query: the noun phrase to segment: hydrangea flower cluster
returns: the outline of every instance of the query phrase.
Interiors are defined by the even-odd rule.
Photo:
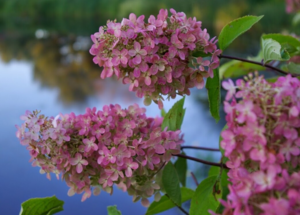
[[[288,13],[292,13],[300,11],[300,0],[286,0],[286,12]]]
[[[160,198],[160,171],[170,159],[172,155],[180,153],[180,145],[183,141],[179,130],[175,131],[160,130],[163,118],[150,118],[145,116],[145,108],[141,108],[136,104],[128,107],[128,109],[122,109],[117,103],[116,105],[104,106],[102,111],[88,108],[85,114],[76,116],[74,113],[47,118],[36,111],[31,112],[27,111],[25,115],[20,118],[25,121],[18,129],[17,136],[20,140],[21,144],[27,146],[33,161],[33,165],[41,167],[41,173],[47,173],[47,176],[50,180],[50,172],[54,173],[58,176],[61,172],[62,177],[70,188],[68,192],[70,196],[75,194],[84,192],[82,201],[91,196],[92,190],[95,195],[100,193],[100,188],[112,194],[114,184],[134,197],[132,201],[137,201],[141,199],[144,206],[149,205],[148,198],[155,194],[156,199]]]
[[[232,184],[229,187],[230,193],[227,197],[227,203],[221,200],[225,208],[223,214],[260,214],[264,215],[287,214],[300,214],[300,138],[299,134],[300,130],[300,120],[299,116],[300,106],[300,80],[289,75],[277,79],[276,83],[269,83],[261,76],[256,75],[255,77],[251,74],[243,80],[236,80],[236,87],[231,79],[222,83],[223,87],[228,90],[224,107],[226,114],[227,127],[221,134],[222,137],[221,146],[225,151],[225,156],[229,158],[226,164],[230,169],[228,175]]]
[[[94,55],[93,62],[103,68],[101,75],[102,80],[115,74],[117,78],[122,78],[124,84],[129,84],[129,90],[136,92],[137,97],[144,98],[145,105],[149,105],[153,101],[158,104],[161,110],[163,106],[163,95],[174,98],[178,95],[190,94],[189,88],[196,87],[200,89],[204,87],[204,82],[203,77],[213,77],[213,70],[219,66],[219,60],[218,55],[222,52],[216,48],[216,41],[215,37],[211,39],[206,29],[202,30],[201,25],[202,23],[194,18],[187,18],[185,13],[181,12],[177,12],[173,9],[169,10],[172,14],[169,18],[167,9],[161,9],[157,17],[151,15],[146,24],[144,21],[145,16],[143,15],[137,18],[135,14],[131,13],[128,19],[123,19],[121,23],[114,21],[108,21],[106,26],[98,28],[100,30],[91,36],[93,44],[89,52]],[[192,60],[192,51],[200,52],[207,56],[211,56],[210,60],[206,60],[201,57]],[[189,67],[189,63],[195,64],[193,68]]]

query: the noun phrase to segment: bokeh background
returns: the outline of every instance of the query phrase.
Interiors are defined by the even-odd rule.
[[[248,32],[237,39],[230,47],[226,54],[242,57],[251,55],[255,56],[259,50],[259,39],[262,33],[275,33],[286,32],[299,34],[299,29],[290,25],[292,16],[285,13],[285,2],[281,0],[153,0],[49,0],[0,0],[0,162],[1,166],[0,175],[0,213],[4,215],[18,214],[20,210],[20,204],[27,199],[35,197],[43,197],[55,195],[65,202],[63,214],[79,215],[84,214],[106,214],[106,207],[110,205],[117,205],[124,215],[131,214],[145,214],[146,209],[139,203],[133,203],[130,196],[116,188],[112,196],[103,192],[98,196],[93,196],[81,204],[81,195],[67,196],[68,188],[64,182],[56,179],[53,174],[51,181],[39,173],[39,168],[33,168],[29,162],[30,156],[25,147],[21,145],[15,135],[16,130],[15,125],[21,123],[20,116],[24,114],[26,110],[41,110],[46,116],[55,116],[59,113],[67,113],[74,112],[78,114],[84,113],[86,107],[96,107],[100,109],[103,105],[119,103],[124,108],[136,102],[143,107],[142,101],[134,96],[136,95],[128,91],[128,86],[123,85],[115,79],[100,80],[101,69],[92,63],[92,57],[88,51],[91,45],[90,35],[97,31],[100,25],[104,25],[108,19],[120,21],[124,17],[128,17],[132,12],[138,15],[144,14],[147,20],[150,14],[157,15],[160,8],[173,8],[178,11],[183,11],[189,16],[193,16],[202,21],[203,28],[207,28],[211,36],[218,35],[224,25],[235,18],[246,15],[264,15],[263,19]],[[206,89],[198,90],[193,89],[191,96],[187,97],[185,105],[187,109],[182,129],[185,135],[185,144],[198,146],[217,147],[220,132],[225,123],[223,111],[221,119],[217,124],[209,114]],[[207,174],[209,167],[189,161],[189,170],[194,172],[198,181],[202,180]],[[204,159],[218,161],[220,157],[220,153],[186,151],[186,153]],[[147,107],[147,116],[159,116],[160,112],[155,104]],[[188,172],[188,186],[192,188],[196,187]],[[182,214],[176,208],[162,214]],[[167,111],[178,98],[164,104]],[[188,207],[188,201],[183,207]]]

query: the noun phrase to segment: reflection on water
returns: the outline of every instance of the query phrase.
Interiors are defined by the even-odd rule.
[[[0,173],[0,206],[2,214],[18,214],[20,202],[29,198],[56,195],[65,201],[65,211],[60,214],[106,214],[106,206],[116,204],[123,214],[132,214],[132,207],[136,214],[144,214],[146,210],[139,203],[133,204],[130,197],[117,189],[112,197],[104,193],[97,197],[92,197],[83,203],[79,203],[81,196],[67,197],[67,187],[64,182],[53,180],[49,182],[44,175],[39,174],[37,168],[33,168],[26,162],[29,158],[28,152],[19,143],[15,135],[14,124],[20,124],[19,116],[27,110],[39,109],[46,115],[54,116],[61,112],[81,114],[86,106],[101,108],[105,104],[118,103],[125,107],[133,103],[143,105],[141,100],[135,97],[134,93],[129,92],[128,88],[115,79],[100,80],[101,69],[93,63],[88,50],[91,44],[89,35],[93,33],[109,19],[128,17],[129,13],[133,12],[139,15],[143,14],[147,17],[151,14],[157,14],[160,8],[174,8],[178,11],[184,11],[189,16],[196,16],[208,30],[212,36],[218,33],[225,23],[240,16],[248,14],[260,15],[265,14],[263,20],[250,31],[232,44],[232,53],[246,53],[255,55],[259,48],[259,37],[262,32],[278,32],[279,29],[288,28],[291,17],[285,14],[284,1],[280,0],[234,0],[230,1],[218,0],[203,1],[197,0],[109,0],[91,0],[87,1],[73,0],[71,5],[69,0],[42,1],[38,0],[23,1],[0,0],[0,112],[0,163],[4,164]],[[224,124],[224,118],[217,125],[209,114],[205,90],[192,90],[192,95],[187,97],[185,106],[187,110],[182,129],[185,135],[186,144],[191,145],[218,147],[218,136]],[[198,174],[199,179],[208,169],[189,161],[189,167]],[[154,104],[147,108],[147,115],[154,116],[161,114]],[[219,157],[218,152],[215,157],[211,153],[199,152],[193,153],[203,158],[209,157],[216,161]],[[165,108],[169,109],[175,101],[165,103]],[[163,214],[180,214],[177,209]],[[294,28],[295,33],[300,33]]]
[[[289,17],[285,13],[283,1],[276,0],[272,1],[242,0],[229,2],[220,0],[204,1],[189,0],[185,1],[177,0],[158,1],[130,0],[99,1],[93,0],[86,2],[77,0],[69,4],[67,0],[55,1],[46,1],[42,2],[33,0],[29,3],[22,1],[7,1],[0,2],[0,29],[5,29],[0,32],[0,50],[2,61],[8,62],[14,59],[31,61],[34,65],[34,77],[42,86],[60,89],[59,99],[66,104],[74,103],[81,103],[96,92],[95,86],[99,81],[101,69],[94,65],[88,50],[91,44],[89,35],[97,31],[98,27],[108,19],[128,17],[128,13],[145,14],[147,18],[151,14],[156,14],[160,8],[173,8],[186,12],[188,16],[194,16],[203,21],[203,27],[208,29],[211,35],[216,35],[227,22],[241,16],[248,14],[265,14],[264,19],[249,32],[232,44],[231,51],[239,53],[247,53],[255,55],[258,50],[259,41],[258,37],[263,32],[277,32],[289,23]]]
[[[86,4],[82,1],[74,1],[71,6],[65,1],[49,1],[39,4],[33,0],[30,5],[21,1],[0,1],[0,28],[5,30],[0,32],[0,53],[3,61],[8,62],[14,59],[31,61],[34,65],[34,77],[42,86],[60,89],[59,99],[66,104],[74,103],[81,103],[96,92],[95,86],[99,81],[101,69],[92,63],[92,58],[88,52],[91,43],[88,36],[96,31],[108,19],[127,17],[130,12],[148,15],[157,13],[160,8],[173,8],[184,11],[190,16],[194,16],[203,21],[203,27],[207,28],[212,36],[221,30],[224,24],[237,17],[248,14],[265,14],[265,18],[250,31],[232,44],[231,52],[244,53],[255,55],[258,50],[259,42],[258,38],[261,32],[277,32],[288,24],[289,18],[285,13],[283,1],[237,1],[226,2],[218,0],[206,1],[201,2],[192,0],[184,1],[152,1],[130,0],[125,1],[115,0],[109,3],[105,1],[90,1]],[[33,11],[32,6],[36,6]]]
[[[91,62],[91,58],[87,50],[90,44],[85,44],[78,39],[79,37],[64,37],[53,35],[51,35],[45,39],[25,38],[21,37],[6,39],[4,43],[0,45],[1,56],[6,62],[11,60],[15,56],[19,59],[24,59],[29,60],[34,63],[34,79],[41,83],[42,86],[52,88],[58,88],[60,91],[60,99],[66,104],[73,102],[83,102],[91,95],[95,93],[94,85],[99,79],[100,69]],[[9,47],[8,44],[15,42],[19,43],[19,47]]]
[[[95,90],[93,86],[98,79],[99,81],[99,68],[98,68],[90,62],[90,56],[87,51],[87,46],[85,46],[83,50],[74,49],[77,43],[76,38],[50,37],[48,38],[31,42],[31,55],[35,63],[34,68],[34,78],[44,86],[51,87],[58,87],[60,90],[60,98],[64,103],[79,102],[77,103],[84,102],[87,97],[93,94]]]

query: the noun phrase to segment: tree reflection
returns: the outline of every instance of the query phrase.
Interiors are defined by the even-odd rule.
[[[47,1],[33,0],[23,1],[1,0],[0,5],[0,30],[0,50],[0,54],[3,61],[8,62],[13,59],[31,61],[34,66],[34,77],[42,86],[59,89],[60,98],[65,104],[85,102],[88,97],[106,88],[98,86],[105,84],[99,78],[101,71],[99,67],[93,64],[92,59],[88,51],[90,44],[89,35],[97,31],[100,25],[105,24],[106,20],[116,18],[120,21],[124,17],[128,17],[129,13],[144,14],[147,19],[150,14],[157,14],[160,8],[173,8],[179,11],[183,11],[189,16],[195,16],[203,22],[203,28],[207,28],[212,35],[217,35],[225,24],[229,21],[241,16],[249,14],[258,15],[265,14],[265,18],[245,35],[237,39],[232,45],[233,52],[255,55],[259,48],[259,41],[257,37],[263,30],[267,33],[276,32],[284,27],[290,25],[290,17],[285,14],[284,1],[280,0],[233,0],[229,2],[222,0],[201,1],[197,0],[151,0],[93,0],[87,1],[73,0],[71,4],[69,0],[59,0]],[[46,38],[38,39],[34,36],[38,28],[50,32]],[[258,41],[255,45],[246,41]],[[299,29],[295,29],[295,33],[300,34]]]
[[[95,93],[94,83],[99,80],[100,72],[101,72],[100,68],[93,64],[92,59],[87,50],[74,50],[73,46],[76,42],[76,37],[67,37],[51,36],[45,39],[38,40],[34,38],[29,38],[20,36],[22,37],[7,38],[0,43],[1,57],[3,61],[7,62],[13,59],[24,60],[29,60],[33,62],[34,67],[33,71],[34,79],[40,82],[43,87],[58,88],[60,92],[60,98],[66,105],[75,102],[81,103],[85,101],[87,97]]]
[[[42,83],[43,86],[52,87],[58,87],[60,90],[60,97],[63,102],[67,104],[73,102],[84,102],[89,95],[93,95],[94,93],[93,83],[99,79],[100,71],[99,67],[97,67],[92,63],[92,59],[87,50],[74,50],[73,45],[76,41],[75,38],[51,37],[51,38],[40,40],[34,40],[30,46],[32,47],[31,52],[32,59],[34,63],[34,78]]]

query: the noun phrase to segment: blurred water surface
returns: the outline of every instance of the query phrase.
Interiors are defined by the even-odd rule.
[[[105,24],[107,19],[120,21],[122,17],[128,17],[132,11],[138,15],[145,14],[147,19],[150,14],[157,15],[160,8],[174,8],[178,11],[184,11],[189,16],[195,16],[203,22],[203,28],[207,28],[211,36],[217,35],[225,24],[235,18],[249,14],[258,15],[265,14],[264,19],[247,33],[233,43],[229,53],[239,55],[255,55],[259,49],[259,37],[262,32],[271,33],[277,33],[281,29],[293,29],[296,34],[298,29],[289,28],[291,17],[285,15],[284,1],[239,0],[231,1],[213,0],[209,1],[191,0],[182,1],[178,0],[153,1],[139,0],[99,0],[81,1],[53,0],[0,0],[0,135],[0,162],[2,166],[0,173],[0,210],[3,215],[17,214],[20,210],[20,203],[32,197],[43,197],[55,195],[65,201],[64,211],[59,213],[76,215],[87,214],[106,214],[106,206],[116,204],[123,214],[144,214],[146,210],[140,203],[132,203],[130,196],[116,188],[112,197],[103,192],[97,197],[92,197],[81,203],[81,195],[67,196],[68,188],[64,182],[53,177],[50,181],[28,162],[30,158],[28,151],[19,142],[15,135],[16,130],[15,125],[21,123],[20,116],[24,114],[26,110],[40,110],[47,116],[54,116],[60,113],[70,113],[83,114],[86,107],[96,107],[100,110],[104,105],[118,103],[124,108],[136,102],[143,107],[142,101],[134,96],[136,95],[128,91],[128,87],[113,79],[100,80],[101,69],[93,63],[88,50],[91,45],[89,36],[98,30],[99,26]],[[187,110],[182,129],[185,136],[185,144],[201,146],[218,147],[219,134],[224,124],[224,117],[217,125],[209,113],[205,89],[201,90],[192,90],[192,95],[186,98],[185,106]],[[200,181],[206,174],[209,167],[189,162],[189,167],[197,176]],[[187,151],[186,153],[206,159],[219,160],[220,153],[195,152]],[[160,112],[157,106],[153,104],[147,108],[147,116],[159,116]],[[174,209],[162,214],[181,214],[180,210]],[[165,109],[169,109],[175,101],[165,102]],[[189,187],[196,188],[189,175],[188,182]]]

